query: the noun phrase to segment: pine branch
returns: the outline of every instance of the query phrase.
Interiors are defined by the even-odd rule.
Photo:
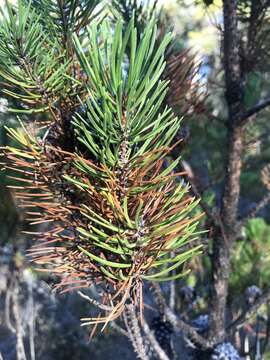
[[[102,5],[100,10],[96,12],[96,7],[102,3],[98,0],[59,0],[55,1],[47,0],[32,0],[32,6],[37,13],[41,15],[41,23],[45,31],[52,37],[58,40],[58,45],[62,48],[68,51],[72,44],[71,38],[73,33],[79,34],[80,32],[84,32],[87,25],[97,16],[102,12],[103,8]],[[27,0],[23,1],[27,4]]]
[[[152,2],[148,0],[144,1],[138,0],[112,0],[111,8],[113,13],[117,12],[116,19],[118,19],[120,14],[123,19],[126,25],[126,27],[131,20],[133,16],[134,18],[136,27],[138,31],[138,40],[149,22],[154,16],[158,25],[160,19],[160,15],[157,9],[157,0],[155,0]]]
[[[207,97],[206,91],[202,87],[199,77],[199,73],[201,64],[196,58],[196,55],[191,54],[190,50],[182,51],[180,52],[173,49],[166,54],[166,61],[165,78],[169,80],[169,89],[165,100],[168,105],[173,109],[174,113],[187,119],[196,114],[204,113],[206,110],[205,102]]]
[[[154,18],[149,22],[138,40],[133,17],[125,30],[122,20],[112,26],[109,18],[100,23],[95,20],[87,29],[87,38],[73,35],[74,46],[84,82],[80,83],[87,98],[82,98],[72,111],[62,114],[64,104],[72,102],[73,97],[68,86],[61,89],[63,102],[56,97],[55,108],[59,117],[51,128],[39,140],[40,132],[30,133],[21,122],[21,130],[6,129],[18,145],[5,148],[7,168],[17,173],[16,181],[21,182],[21,186],[16,187],[16,197],[26,209],[32,225],[48,223],[48,230],[37,234],[38,242],[30,251],[33,260],[40,265],[50,264],[50,271],[59,275],[61,281],[55,286],[64,292],[86,287],[91,284],[104,286],[104,304],[87,299],[105,312],[105,316],[83,319],[85,325],[104,323],[117,319],[123,312],[127,301],[135,301],[142,308],[143,281],[168,281],[183,277],[188,271],[183,272],[183,264],[201,252],[202,245],[195,243],[198,233],[196,229],[201,215],[192,215],[199,202],[189,194],[189,184],[175,180],[179,174],[175,171],[180,159],[164,167],[165,159],[174,147],[172,143],[181,123],[169,107],[164,108],[163,104],[168,88],[168,83],[163,77],[166,50],[173,37],[168,33],[159,44],[156,40],[157,30]],[[52,67],[47,85],[52,80],[57,84],[62,68],[56,69]],[[15,26],[11,17],[9,26]],[[41,52],[41,62],[46,61]],[[67,76],[72,85],[74,79]],[[43,71],[48,71],[44,63]]]
[[[4,79],[2,90],[5,94],[21,101],[24,106],[19,111],[27,114],[46,111],[61,97],[60,90],[67,89],[67,85],[69,81],[65,76],[67,74],[69,65],[67,60],[63,61],[64,57],[58,50],[53,40],[48,38],[42,29],[40,22],[40,18],[32,8],[30,2],[27,6],[23,6],[22,0],[19,0],[17,11],[13,9],[8,2],[6,12],[1,7],[2,19],[2,23],[0,29],[0,75]]]

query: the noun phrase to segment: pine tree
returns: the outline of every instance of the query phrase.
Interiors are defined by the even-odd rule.
[[[169,70],[165,60],[169,55],[173,35],[160,33],[156,25],[157,16],[154,10],[139,18],[136,11],[144,11],[133,2],[126,2],[134,10],[117,20],[110,10],[98,1],[56,0],[19,1],[15,7],[7,3],[1,10],[2,17],[0,29],[0,70],[2,92],[18,100],[19,108],[10,110],[21,114],[19,129],[6,128],[15,145],[4,148],[6,170],[11,171],[16,197],[33,225],[43,224],[42,230],[35,233],[36,241],[30,251],[32,258],[45,270],[56,274],[61,278],[56,288],[65,291],[96,285],[102,290],[102,304],[113,304],[113,309],[101,317],[86,322],[107,322],[121,316],[127,301],[143,308],[143,282],[148,281],[167,281],[180,278],[188,272],[186,262],[201,251],[201,245],[192,246],[192,242],[198,235],[197,226],[201,214],[193,215],[199,201],[190,196],[184,173],[177,171],[180,158],[171,161],[170,154],[178,143],[175,139],[179,131],[181,120],[168,104],[169,84]],[[113,1],[113,10],[122,12],[124,1]]]

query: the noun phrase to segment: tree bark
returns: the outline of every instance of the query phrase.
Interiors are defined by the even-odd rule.
[[[237,228],[238,206],[240,191],[240,179],[242,163],[243,139],[243,127],[238,125],[239,120],[242,116],[243,112],[243,103],[242,78],[240,65],[238,32],[237,29],[237,0],[223,0],[224,29],[223,42],[223,56],[225,75],[226,94],[225,95],[228,107],[227,132],[227,155],[224,186],[220,214],[222,229],[216,227],[215,236],[213,242],[212,267],[212,285],[210,315],[210,338],[216,342],[220,341],[224,338],[226,326],[225,321],[227,296],[228,292],[228,283],[230,271],[230,258],[231,252],[237,233]]]

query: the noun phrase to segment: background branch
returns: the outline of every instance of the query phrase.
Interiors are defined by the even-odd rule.
[[[237,124],[237,125],[241,126],[251,117],[259,113],[259,112],[263,110],[270,105],[270,97],[268,97],[258,102],[255,106],[243,113],[241,117],[238,119]]]
[[[186,323],[182,320],[173,312],[171,310],[169,307],[166,307],[165,312],[166,319],[173,325],[174,329],[175,329],[182,332],[184,336],[191,340],[197,345],[204,350],[211,349],[214,343],[210,341],[199,335],[195,328]]]
[[[269,204],[270,200],[270,192],[268,192],[256,205],[245,217],[240,220],[239,226],[240,228],[244,226],[247,221],[252,218],[256,217],[256,216],[259,212],[261,210],[266,206]]]
[[[165,352],[161,347],[155,337],[153,332],[149,327],[148,323],[147,322],[144,317],[143,322],[142,326],[145,334],[145,335],[149,341],[149,342],[157,356],[159,360],[170,360],[166,353]]]
[[[254,315],[258,310],[259,308],[270,300],[270,289],[266,290],[261,296],[259,296],[255,302],[234,321],[232,323],[227,329],[228,332],[232,334],[246,323],[248,319]]]
[[[124,319],[126,327],[129,337],[134,349],[138,356],[141,360],[150,360],[141,331],[136,313],[135,306],[135,305],[131,303],[126,305],[124,313]]]
[[[86,300],[91,304],[101,309],[102,310],[108,311],[112,311],[113,309],[113,308],[107,305],[104,305],[99,302],[96,300],[91,298],[87,295],[81,292],[82,291],[77,291],[78,295],[82,297],[82,298]]]
[[[110,324],[111,327],[116,330],[121,334],[126,337],[129,337],[129,335],[127,331],[125,330],[114,321],[111,321]]]
[[[211,348],[212,344],[211,342],[199,335],[195,328],[186,323],[182,320],[171,310],[169,306],[167,306],[166,301],[163,295],[159,284],[153,282],[152,287],[155,297],[154,299],[163,313],[166,318],[171,324],[174,328],[174,329],[182,332],[184,336],[193,341],[203,349],[207,349]]]
[[[181,164],[183,168],[187,175],[188,181],[191,187],[191,190],[195,197],[200,199],[199,205],[205,213],[206,215],[213,224],[219,228],[220,224],[217,217],[213,212],[213,211],[203,199],[202,194],[199,190],[194,180],[194,173],[191,167],[186,161],[182,161]]]

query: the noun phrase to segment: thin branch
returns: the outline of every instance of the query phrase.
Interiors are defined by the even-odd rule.
[[[237,124],[241,126],[242,125],[244,124],[246,120],[248,120],[251,116],[255,115],[270,105],[270,97],[268,97],[258,102],[255,106],[248,110],[238,119]]]
[[[172,310],[173,311],[175,310],[176,300],[176,282],[175,280],[171,280],[169,286],[170,290],[169,291],[169,306]],[[172,258],[173,258],[177,255],[173,252],[172,253],[170,256]],[[172,275],[174,275],[176,274],[175,270],[173,270],[172,273]]]
[[[177,316],[167,305],[164,297],[161,291],[159,284],[153,282],[151,285],[154,292],[155,297],[154,299],[162,311],[168,321],[173,325],[174,329],[182,332],[184,336],[191,340],[202,348],[204,349],[208,349],[212,347],[212,342],[210,342],[206,339],[199,335],[195,328],[186,323]]]
[[[137,317],[134,304],[130,303],[132,304],[127,304],[123,315],[129,338],[133,346],[134,350],[137,354],[140,359],[143,360],[150,360],[149,356],[148,356],[144,340],[142,336],[141,331]]]
[[[31,360],[35,360],[36,359],[35,346],[35,325],[36,311],[34,302],[33,291],[33,285],[30,281],[27,285],[28,287],[29,298],[29,302],[30,314],[28,322],[29,330],[29,338],[30,356]]]
[[[11,322],[10,309],[11,305],[13,282],[12,285],[8,286],[6,293],[5,300],[5,318],[6,324],[8,328],[12,333],[16,333],[16,329],[15,328],[12,324]]]
[[[166,353],[165,352],[161,347],[155,337],[153,331],[150,329],[148,324],[146,320],[144,318],[143,323],[143,328],[145,335],[148,339],[159,360],[170,360]]]
[[[239,227],[245,226],[243,225],[250,219],[256,217],[256,216],[260,210],[261,210],[270,203],[270,192],[268,192],[248,214],[240,220]]]
[[[170,281],[170,290],[169,305],[172,310],[176,309],[175,308],[176,291],[176,284],[175,280],[171,280],[173,281]]]
[[[263,133],[258,136],[256,133],[253,138],[246,142],[245,145],[247,148],[252,147],[259,143],[261,147],[264,144],[268,144],[269,139],[270,135],[270,129],[268,128],[267,127],[266,131],[262,132]],[[256,160],[257,162],[257,159]]]
[[[108,311],[112,311],[113,309],[112,307],[102,304],[96,300],[91,298],[85,294],[80,291],[76,292],[83,298],[93,305],[101,309],[102,310]]]
[[[203,199],[202,197],[203,195],[201,191],[200,192],[194,180],[194,174],[192,169],[189,164],[185,161],[182,161],[182,166],[187,175],[188,180],[191,187],[191,191],[195,197],[200,199],[199,205],[216,229],[219,229],[225,243],[228,243],[227,235],[226,234],[222,220],[220,216],[219,212],[217,212],[213,211]],[[203,240],[202,242],[201,240],[202,245],[204,245]]]
[[[194,194],[196,198],[200,198],[200,200],[199,204],[202,209],[205,213],[206,215],[213,223],[215,225],[220,228],[220,224],[217,218],[210,207],[209,207],[207,203],[203,201],[201,192],[199,191],[197,186],[194,180],[194,175],[193,171],[190,166],[186,161],[182,161],[181,164],[184,170],[187,174],[187,178],[189,183],[190,184],[192,193]]]
[[[198,190],[194,182],[189,179],[189,182],[191,187],[192,193],[197,197],[195,198],[199,198],[200,200],[199,204],[201,208],[209,219],[215,226],[219,228],[221,225],[218,216],[216,216],[212,210],[208,205],[202,198],[202,195]]]
[[[269,344],[270,336],[270,305],[268,301],[267,306],[267,318],[266,331],[266,335],[262,348],[262,354],[264,354],[267,348],[268,342]]]
[[[164,314],[165,310],[165,309],[167,306],[165,298],[162,293],[160,286],[160,285],[155,282],[152,282],[151,285],[151,289],[154,295],[153,299],[157,306],[158,306],[160,314]]]
[[[23,338],[24,336],[22,324],[21,309],[19,301],[19,292],[18,281],[16,277],[13,293],[13,311],[16,327],[16,346],[17,360],[27,360],[26,355]],[[18,273],[13,276],[18,276]]]
[[[190,340],[192,340],[195,344],[200,346],[203,349],[211,349],[213,345],[213,342],[206,339],[200,335],[198,333],[195,329],[195,328],[186,323],[182,320],[173,312],[171,310],[169,307],[166,307],[165,312],[166,319],[173,325],[174,329],[175,329],[182,332],[184,336],[185,336]]]
[[[110,324],[111,327],[116,330],[121,334],[124,336],[129,338],[129,335],[127,331],[125,330],[114,321],[111,321]]]
[[[247,321],[248,319],[254,315],[261,306],[269,301],[270,301],[270,288],[262,294],[254,303],[252,306],[251,306],[239,316],[236,320],[231,323],[227,329],[227,334],[229,333],[233,333],[237,330],[241,328]]]

